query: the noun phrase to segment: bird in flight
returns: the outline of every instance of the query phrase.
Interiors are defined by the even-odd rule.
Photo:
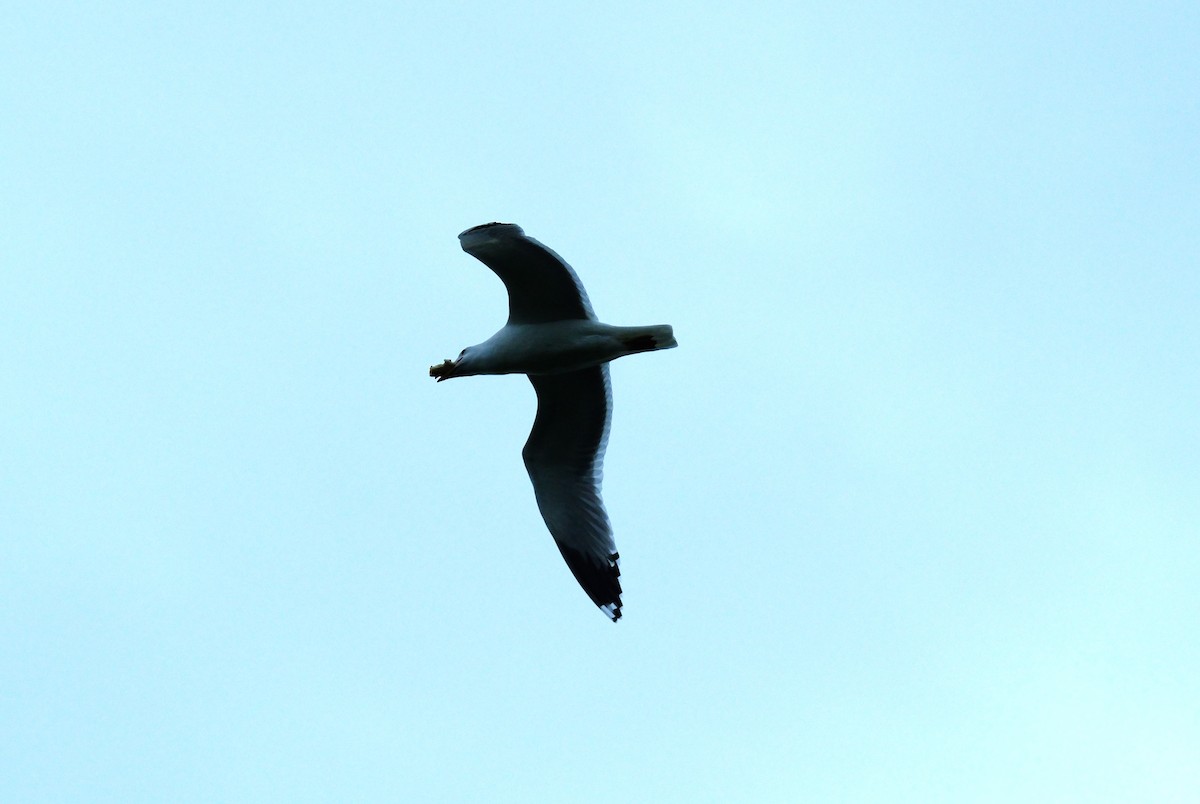
[[[483,343],[463,349],[457,358],[431,367],[428,373],[438,381],[471,375],[527,374],[539,400],[533,427],[522,453],[541,515],[572,573],[589,597],[614,622],[621,617],[620,565],[609,519],[601,498],[602,464],[611,421],[612,395],[607,363],[624,355],[677,347],[670,325],[622,327],[600,323],[575,272],[558,254],[529,236],[516,224],[492,222],[468,229],[458,236],[463,250],[488,266],[505,283],[510,301],[507,324]]]

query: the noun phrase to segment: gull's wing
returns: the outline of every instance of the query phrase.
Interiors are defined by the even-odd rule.
[[[468,229],[459,235],[460,243],[464,251],[480,260],[496,273],[505,284],[509,295],[509,324],[527,324],[573,319],[595,319],[587,294],[571,267],[556,253],[533,238],[527,237],[519,225],[503,223],[490,223]]]
[[[538,411],[523,456],[541,513],[569,568],[591,600],[615,622],[621,615],[618,557],[609,520],[601,499],[602,465],[611,416],[612,397],[607,364],[572,372],[549,375],[528,375],[538,396]]]

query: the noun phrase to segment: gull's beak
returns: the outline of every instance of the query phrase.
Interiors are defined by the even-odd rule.
[[[454,361],[447,359],[440,364],[430,367],[429,372],[430,376],[436,378],[437,383],[455,376],[454,371],[457,367]]]

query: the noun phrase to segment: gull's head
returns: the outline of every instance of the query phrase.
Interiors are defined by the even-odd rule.
[[[455,377],[467,376],[476,373],[472,369],[473,360],[470,347],[462,350],[455,360],[446,359],[441,364],[430,367],[429,372],[430,376],[435,378],[438,382]]]

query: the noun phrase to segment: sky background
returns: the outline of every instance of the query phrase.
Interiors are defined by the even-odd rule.
[[[7,8],[0,41],[0,800],[13,802],[736,801],[1197,801],[1200,793],[1200,6],[1183,3],[830,4],[294,3],[39,3]],[[503,285],[457,245],[459,231],[490,220],[515,221],[575,265],[602,321],[674,325],[680,349],[618,360],[604,492],[622,557],[626,617],[613,626],[579,590],[543,526],[520,457],[536,401],[520,376],[432,382],[427,367],[491,335],[507,314]]]

